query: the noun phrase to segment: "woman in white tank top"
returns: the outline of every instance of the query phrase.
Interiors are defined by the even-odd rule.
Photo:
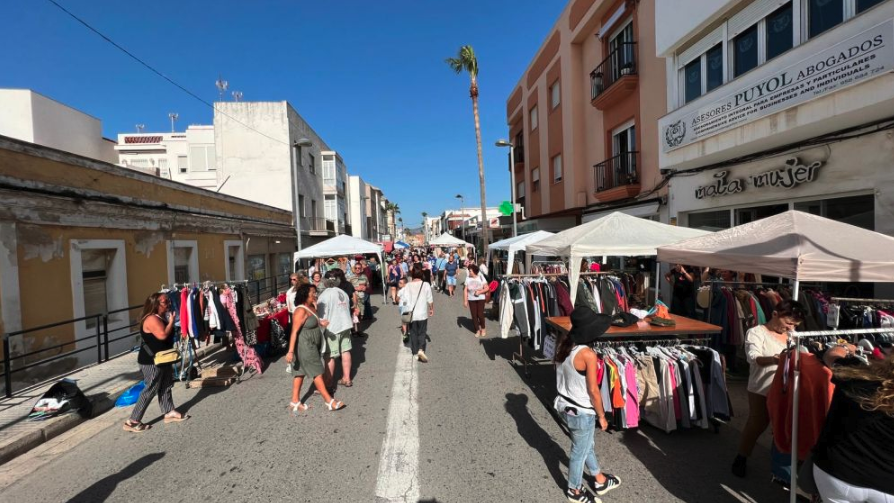
[[[604,432],[608,427],[597,381],[598,356],[588,345],[607,331],[611,324],[610,315],[596,313],[588,307],[578,307],[571,314],[572,327],[567,336],[561,338],[555,356],[558,395],[553,406],[565,420],[572,437],[572,444],[569,461],[568,487],[565,494],[569,502],[593,503],[597,501],[583,486],[583,474],[585,466],[592,477],[592,488],[597,494],[602,495],[618,487],[621,482],[619,478],[601,471],[594,449],[594,439],[596,423]]]

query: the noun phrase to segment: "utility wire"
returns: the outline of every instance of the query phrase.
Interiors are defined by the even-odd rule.
[[[61,5],[54,0],[46,0],[107,42],[153,73],[157,75],[199,102],[209,107],[216,112],[223,115],[244,127],[273,141],[289,146],[290,144],[281,140],[268,135],[254,128],[217,108],[211,103],[207,101],[141,59],[113,40]]]

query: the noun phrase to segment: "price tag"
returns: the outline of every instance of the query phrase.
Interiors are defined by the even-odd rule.
[[[554,358],[556,349],[556,338],[550,334],[545,337],[543,343],[542,350],[543,356],[551,360]]]

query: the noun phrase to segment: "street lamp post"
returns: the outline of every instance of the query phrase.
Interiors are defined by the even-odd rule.
[[[296,235],[297,248],[299,252],[302,248],[301,223],[300,219],[301,215],[299,205],[298,182],[298,171],[301,165],[302,151],[302,147],[313,147],[312,141],[306,138],[302,138],[294,142],[293,146],[295,153],[293,164],[292,181],[292,189],[293,211]]]
[[[511,195],[513,211],[512,214],[512,230],[513,228],[512,236],[517,237],[517,214],[515,210],[516,198],[516,187],[514,169],[514,147],[513,143],[506,140],[501,139],[494,144],[499,147],[509,147],[509,167],[511,183]]]
[[[465,225],[464,204],[464,198],[462,195],[458,194],[454,197],[460,199],[461,203],[461,232],[462,240],[465,241],[464,229]]]

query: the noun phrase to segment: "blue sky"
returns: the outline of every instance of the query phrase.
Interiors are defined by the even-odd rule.
[[[473,45],[479,57],[480,104],[488,205],[510,199],[506,151],[493,146],[494,141],[507,135],[504,103],[564,6],[564,2],[536,0],[365,1],[182,1],[127,2],[99,0],[56,0],[65,7],[185,87],[211,102],[218,98],[214,83],[220,73],[248,101],[289,101],[330,146],[341,153],[351,172],[382,188],[389,198],[400,205],[405,223],[417,226],[422,210],[432,214],[457,206],[456,193],[466,195],[466,206],[479,205],[477,163],[468,76],[455,76],[442,61],[464,44]],[[44,0],[5,3],[0,21],[0,37],[6,50],[0,52],[0,87],[29,88],[101,119],[106,137],[133,131],[135,123],[146,124],[146,131],[169,131],[168,111],[179,112],[178,130],[190,124],[211,124],[213,111],[144,68]]]

